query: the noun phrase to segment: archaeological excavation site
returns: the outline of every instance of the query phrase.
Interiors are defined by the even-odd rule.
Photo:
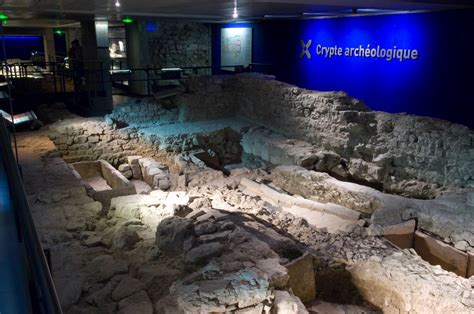
[[[0,107],[1,177],[0,194],[0,314],[193,314],[216,313],[257,314],[474,314],[474,120],[472,86],[463,74],[474,74],[474,61],[466,53],[474,49],[466,40],[474,27],[474,11],[461,1],[456,5],[426,0],[412,4],[400,0],[387,7],[368,8],[369,1],[302,1],[290,2],[228,1],[145,1],[95,1],[90,12],[67,0],[61,2],[61,15],[54,1],[37,1],[35,10],[19,1],[5,0],[0,5]],[[459,46],[457,52],[439,48]],[[441,24],[446,30],[432,34]]]
[[[39,131],[18,133],[17,138],[25,189],[43,247],[48,249],[52,275],[62,308],[67,313],[426,313],[471,313],[474,309],[474,273],[474,159],[474,132],[467,127],[431,118],[375,112],[343,92],[315,92],[279,82],[268,76],[252,74],[229,76],[200,76],[184,82],[184,93],[164,100],[152,98],[129,98],[103,117],[83,118],[70,113],[60,104],[42,108],[44,120],[52,122]]]

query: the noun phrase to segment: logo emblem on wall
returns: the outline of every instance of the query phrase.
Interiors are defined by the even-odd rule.
[[[312,42],[311,38],[306,44],[302,39],[300,42],[300,44],[302,48],[302,50],[300,54],[300,58],[302,58],[306,55],[307,58],[310,59],[311,59],[311,54],[309,50],[310,47],[312,43]]]

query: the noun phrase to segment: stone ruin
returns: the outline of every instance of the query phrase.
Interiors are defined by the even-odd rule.
[[[52,272],[65,313],[337,313],[473,313],[474,307],[474,131],[466,127],[431,118],[371,111],[362,103],[341,92],[315,92],[282,83],[266,76],[244,74],[232,76],[209,76],[197,77],[183,83],[184,93],[165,100],[139,99],[117,105],[112,113],[103,118],[66,117],[37,133],[30,133],[20,137],[20,155],[28,153],[40,162],[24,163],[24,172],[41,174],[42,180],[29,176],[25,183],[42,242],[51,252]],[[134,186],[136,194],[113,196],[109,203],[97,202],[67,165],[67,163],[108,162],[119,175]]]

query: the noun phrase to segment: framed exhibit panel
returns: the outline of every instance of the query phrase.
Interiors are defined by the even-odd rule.
[[[252,28],[248,27],[241,28],[221,28],[221,68],[224,70],[233,71],[236,69],[227,66],[248,66],[252,61]]]

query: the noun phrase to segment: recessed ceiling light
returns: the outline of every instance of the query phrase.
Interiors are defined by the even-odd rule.
[[[118,1],[120,0],[116,0],[115,4],[115,8],[116,6],[117,8],[121,6],[120,2]]]
[[[239,17],[237,7],[237,0],[234,0],[234,6],[233,13],[232,17],[235,19],[237,19]]]

